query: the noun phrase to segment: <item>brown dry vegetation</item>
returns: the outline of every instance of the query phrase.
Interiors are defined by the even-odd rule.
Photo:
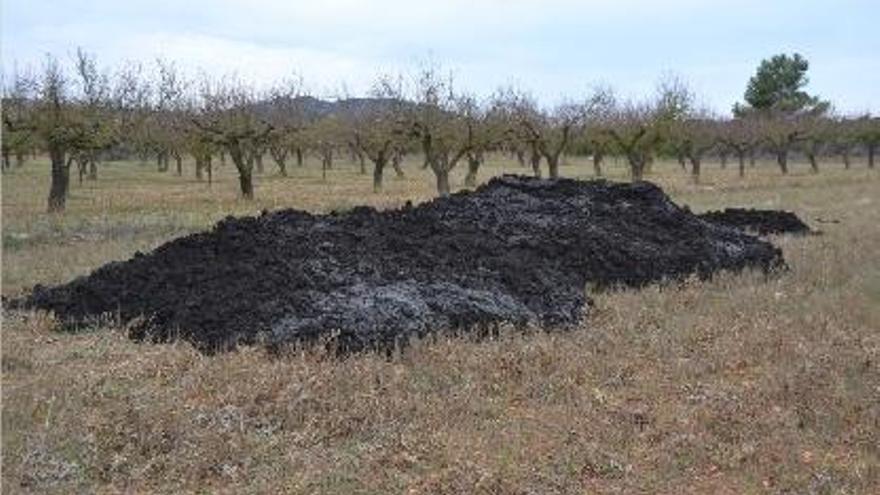
[[[367,353],[340,360],[315,351],[273,358],[257,348],[206,358],[185,345],[140,345],[128,341],[120,328],[98,328],[74,335],[57,332],[47,316],[5,312],[2,333],[2,485],[4,493],[137,492],[336,493],[880,493],[880,175],[862,168],[807,174],[804,165],[785,178],[769,165],[757,168],[744,181],[712,164],[697,187],[673,164],[657,164],[653,176],[678,201],[698,210],[733,205],[792,209],[826,235],[803,238],[773,238],[783,249],[792,270],[769,279],[754,273],[721,276],[709,282],[596,294],[596,305],[580,329],[567,333],[513,333],[491,341],[444,338],[420,343],[391,359]],[[3,176],[3,293],[9,295],[36,283],[59,282],[182,233],[205,227],[226,214],[289,206],[319,211],[365,203],[387,206],[432,195],[432,181],[413,159],[406,180],[389,180],[383,195],[372,195],[370,180],[342,162],[324,184],[316,169],[294,169],[291,179],[264,177],[257,185],[257,203],[238,202],[230,165],[213,188],[132,164],[109,164],[98,182],[74,187],[67,215],[55,219],[43,214],[48,164],[36,163]],[[562,175],[587,176],[588,163],[572,159]],[[495,158],[481,174],[523,170]],[[610,171],[623,178],[623,164]]]

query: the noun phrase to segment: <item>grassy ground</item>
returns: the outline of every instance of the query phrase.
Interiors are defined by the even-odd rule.
[[[826,233],[818,237],[772,239],[782,247],[792,270],[769,280],[757,274],[724,275],[706,283],[599,294],[581,329],[567,333],[507,334],[490,342],[444,339],[420,343],[392,360],[367,353],[339,361],[316,351],[274,358],[255,348],[208,359],[185,345],[137,345],[126,340],[123,328],[97,328],[75,335],[58,333],[46,315],[4,313],[2,335],[2,492],[330,493],[880,493],[880,179],[878,172],[830,164],[817,176],[798,165],[788,178],[764,163],[741,179],[710,164],[701,185],[692,185],[675,165],[658,163],[652,176],[678,201],[698,210],[728,206],[789,208]],[[232,173],[223,169],[212,187],[131,163],[107,164],[97,182],[74,184],[67,214],[58,218],[43,214],[48,183],[46,162],[35,162],[2,176],[3,294],[15,294],[34,284],[60,282],[184,232],[204,228],[223,216],[288,206],[323,211],[367,203],[385,207],[432,196],[431,176],[410,162],[407,179],[388,178],[385,194],[372,195],[370,180],[342,162],[323,183],[313,164],[285,180],[268,173],[258,181],[256,203],[238,202]],[[590,166],[573,159],[562,174],[588,178]],[[483,175],[522,170],[510,163],[492,161]],[[623,167],[611,167],[611,177],[624,178]]]

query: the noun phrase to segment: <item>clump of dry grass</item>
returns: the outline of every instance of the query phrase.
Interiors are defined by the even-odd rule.
[[[769,279],[758,273],[723,275],[709,282],[690,281],[678,286],[596,294],[597,304],[581,328],[570,332],[504,333],[500,338],[480,342],[446,337],[419,343],[392,358],[366,353],[340,360],[314,349],[277,357],[253,348],[209,358],[184,345],[142,345],[129,342],[120,328],[98,328],[74,335],[58,333],[47,316],[6,312],[3,323],[3,492],[454,493],[875,493],[880,491],[880,294],[878,176],[856,171],[820,174],[741,183],[719,172],[697,188],[672,174],[660,177],[676,199],[701,209],[732,204],[793,208],[809,222],[820,216],[842,222],[823,225],[825,236],[777,239],[792,269]],[[18,248],[4,262],[4,276],[17,272],[19,286],[64,278],[108,259],[123,257],[170,234],[149,229],[131,238],[97,240],[98,255],[84,254],[94,247],[60,238],[43,245]],[[114,209],[120,224],[138,217],[141,205],[120,214]],[[44,258],[55,254],[83,264],[69,268]],[[300,201],[318,201],[321,192],[302,193]],[[73,218],[96,215],[73,207]],[[212,218],[194,202],[190,211]],[[28,225],[15,220],[12,227],[26,231]]]

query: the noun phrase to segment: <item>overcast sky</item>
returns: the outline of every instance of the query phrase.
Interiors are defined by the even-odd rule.
[[[809,91],[831,100],[841,112],[880,112],[880,1],[733,0],[543,0],[393,0],[371,1],[337,0],[143,0],[2,0],[2,53],[4,73],[14,66],[39,65],[48,51],[69,61],[78,45],[94,53],[104,65],[132,59],[148,63],[160,55],[194,71],[197,67],[216,75],[233,73],[258,84],[300,73],[313,93],[330,97],[346,87],[349,94],[362,94],[380,73],[411,72],[429,60],[454,73],[457,85],[485,96],[498,86],[514,84],[533,93],[545,104],[582,97],[596,84],[610,85],[623,96],[648,96],[663,73],[675,73],[688,82],[707,106],[726,113],[741,96],[760,59],[782,52],[801,52],[811,62]]]

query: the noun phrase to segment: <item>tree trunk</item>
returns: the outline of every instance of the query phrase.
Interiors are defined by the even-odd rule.
[[[517,161],[521,167],[526,167],[525,156],[525,155],[524,151],[520,150],[516,150],[515,153]]]
[[[817,158],[815,153],[811,152],[806,154],[811,167],[811,172],[813,173],[817,173],[819,172],[819,168]]]
[[[24,165],[25,157],[24,152],[22,151],[18,151],[15,153],[16,163],[15,161],[16,168],[20,168]]]
[[[252,177],[252,172],[249,170],[240,170],[239,177],[240,187],[243,199],[248,200],[254,200],[254,193]]]
[[[555,179],[559,178],[559,165],[560,155],[559,154],[555,155],[549,155],[545,157],[548,164],[549,176],[551,179]]]
[[[533,172],[533,173],[536,178],[540,178],[542,176],[540,166],[541,156],[538,152],[533,150],[530,156],[530,162]]]
[[[876,144],[871,143],[867,145],[868,167],[873,169],[875,164],[875,160]]]
[[[677,159],[678,162],[682,170],[685,171],[687,170],[686,159],[685,155],[683,154],[678,154]]]
[[[284,149],[280,150],[272,148],[270,152],[271,157],[278,167],[279,173],[282,177],[287,177],[288,175],[286,166],[286,162],[288,151]]]
[[[777,162],[783,175],[788,173],[788,166],[787,162],[788,154],[788,149],[778,150],[776,154],[777,156]]]
[[[602,177],[603,172],[602,171],[602,163],[605,156],[601,153],[593,153],[593,163],[594,173],[596,177]]]
[[[629,155],[628,160],[630,165],[631,173],[631,177],[632,181],[641,181],[643,178],[643,174],[645,165],[644,160],[640,157],[636,155]]]
[[[367,173],[366,170],[365,158],[363,153],[359,152],[357,153],[356,154],[356,159],[358,160],[360,173],[361,174],[363,175]]]
[[[206,159],[206,168],[208,177],[208,181],[209,187],[212,183],[213,175],[213,171],[212,158],[209,154]]]
[[[93,181],[97,181],[98,177],[97,160],[93,157],[90,156],[88,159],[88,168],[89,166],[88,175],[88,179]]]
[[[161,172],[166,172],[168,169],[168,153],[164,151],[160,151],[157,156],[158,170]]]
[[[173,154],[176,164],[176,172],[178,176],[182,176],[183,171],[182,162],[182,158],[180,154],[181,153],[176,152]]]
[[[738,166],[739,178],[743,178],[745,174],[745,153],[743,152],[737,152]]]
[[[700,180],[701,168],[701,157],[690,157],[691,165],[691,179],[694,184],[698,184]]]
[[[466,175],[464,183],[466,187],[475,187],[477,180],[477,176],[481,163],[481,158],[474,156],[468,156],[468,171]]]
[[[10,156],[10,151],[8,148],[4,147],[2,150],[2,168],[5,170],[10,168],[11,167]]]
[[[375,194],[381,192],[383,184],[383,173],[387,160],[384,159],[374,160],[373,177],[373,188]]]
[[[64,211],[66,206],[66,200],[69,187],[69,167],[65,159],[66,152],[59,147],[50,145],[49,152],[51,164],[51,183],[48,201],[48,211],[51,213]]]
[[[847,148],[843,150],[842,154],[842,158],[845,169],[849,169],[851,167],[850,154],[850,150]]]
[[[87,167],[87,163],[85,159],[78,159],[74,161],[77,163],[78,179],[79,185],[82,186],[84,181],[84,178],[86,174]]]
[[[405,175],[401,167],[402,157],[401,153],[396,153],[393,157],[391,162],[394,170],[396,174],[397,178],[401,179],[405,177]]]
[[[296,148],[295,151],[297,166],[301,168],[304,164],[303,156],[303,152],[302,148]]]
[[[726,151],[721,151],[720,154],[720,160],[721,168],[724,169],[726,168],[728,161],[728,152]]]
[[[450,186],[449,177],[449,171],[445,169],[439,168],[434,168],[434,172],[436,176],[436,180],[437,188],[438,192],[441,197],[445,197],[449,195],[451,190]]]
[[[203,169],[205,165],[205,161],[204,158],[197,155],[195,158],[195,176],[196,180],[201,181],[203,180]]]
[[[236,167],[239,174],[239,181],[242,198],[246,200],[253,200],[254,196],[254,191],[252,175],[253,171],[253,155],[245,157],[245,153],[241,148],[241,144],[234,144],[228,147],[233,162]]]

